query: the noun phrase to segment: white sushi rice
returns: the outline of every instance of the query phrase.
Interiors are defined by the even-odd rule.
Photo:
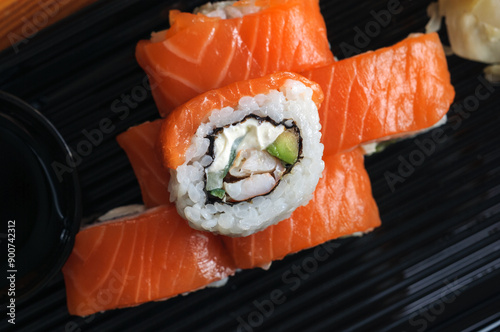
[[[171,201],[175,201],[179,214],[189,221],[191,227],[230,236],[247,236],[252,234],[289,217],[296,208],[309,203],[324,168],[322,158],[324,145],[319,142],[321,137],[318,110],[312,99],[313,91],[299,81],[289,80],[278,90],[271,90],[267,95],[246,96],[241,98],[236,108],[228,107],[211,111],[208,121],[199,127],[186,154],[186,162],[173,171],[169,187]],[[213,160],[208,154],[210,142],[207,137],[216,129],[232,124],[238,123],[251,114],[264,118],[268,117],[278,123],[294,121],[300,132],[302,139],[302,154],[289,173],[285,174],[272,192],[266,195],[255,197],[251,200],[227,205],[223,202],[207,203],[207,195],[205,191],[205,169]]]
[[[209,2],[201,6],[196,8],[193,12],[195,14],[202,14],[208,17],[218,17],[222,19],[229,19],[242,17],[246,15],[252,14],[260,11],[262,8],[254,5],[252,0],[249,4],[245,5],[233,6],[238,1],[221,1],[219,2]]]

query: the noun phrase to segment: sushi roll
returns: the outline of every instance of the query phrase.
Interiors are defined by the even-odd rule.
[[[368,52],[321,67],[300,73],[304,76],[320,85],[326,97],[319,111],[320,119],[324,132],[323,143],[325,147],[324,155],[331,155],[344,151],[348,151],[362,144],[375,143],[417,134],[446,122],[446,115],[454,99],[455,93],[450,77],[446,57],[438,35],[434,33],[428,34],[414,34],[391,46]]]
[[[153,96],[163,118],[175,108],[202,93],[235,82],[259,77],[279,71],[299,72],[333,62],[334,58],[329,46],[324,19],[321,14],[318,0],[258,0],[256,1],[225,1],[203,6],[191,13],[174,10],[170,11],[170,29],[151,34],[151,40],[141,40],[136,47],[136,57],[139,64],[147,73],[151,83]]]
[[[296,208],[309,202],[324,168],[318,109],[324,96],[318,85],[297,74],[280,72],[265,77],[234,83],[222,88],[204,93],[178,108],[165,120],[160,131],[159,146],[164,166],[171,169],[169,188],[171,200],[175,201],[179,214],[187,220],[193,228],[230,236],[247,236],[287,218]]]
[[[212,234],[195,230],[189,227],[177,214],[174,207],[171,203],[141,212],[115,218],[108,213],[106,217],[112,219],[86,227],[77,234],[73,251],[62,270],[66,287],[68,313],[79,316],[86,316],[105,310],[135,306],[150,301],[161,301],[188,292],[223,283],[229,276],[234,275],[236,269],[230,256],[220,238]],[[122,214],[124,208],[110,214]]]

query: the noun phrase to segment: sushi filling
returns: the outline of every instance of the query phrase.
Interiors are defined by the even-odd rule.
[[[205,169],[206,179],[206,184],[205,188],[212,200],[219,200],[225,202],[239,202],[267,194],[277,186],[283,175],[289,172],[298,159],[301,145],[301,137],[297,127],[290,119],[282,124],[278,124],[268,118],[264,119],[253,116],[247,116],[242,122],[224,127],[217,130],[210,136],[213,162]]]
[[[253,0],[248,4],[238,4],[237,5],[238,1],[221,1],[213,3],[209,2],[195,9],[193,13],[196,14],[200,14],[204,15],[208,17],[218,17],[222,19],[230,19],[243,17],[243,16],[259,12],[263,7],[255,6]]]

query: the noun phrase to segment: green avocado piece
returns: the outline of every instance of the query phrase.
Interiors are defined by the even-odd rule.
[[[299,149],[299,137],[293,130],[287,130],[280,134],[274,142],[269,145],[266,149],[269,154],[278,158],[288,164],[293,164],[297,161],[298,157]]]

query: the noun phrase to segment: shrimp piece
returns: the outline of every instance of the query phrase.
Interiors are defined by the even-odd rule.
[[[234,201],[243,201],[257,196],[264,195],[270,192],[276,185],[278,181],[269,173],[262,174],[255,174],[248,177],[242,180],[232,183],[224,183],[224,189],[229,197]]]
[[[232,166],[229,171],[229,175],[240,178],[247,177],[254,174],[259,174],[272,172],[282,164],[278,159],[272,156],[265,151],[254,149],[246,149],[239,152]]]

